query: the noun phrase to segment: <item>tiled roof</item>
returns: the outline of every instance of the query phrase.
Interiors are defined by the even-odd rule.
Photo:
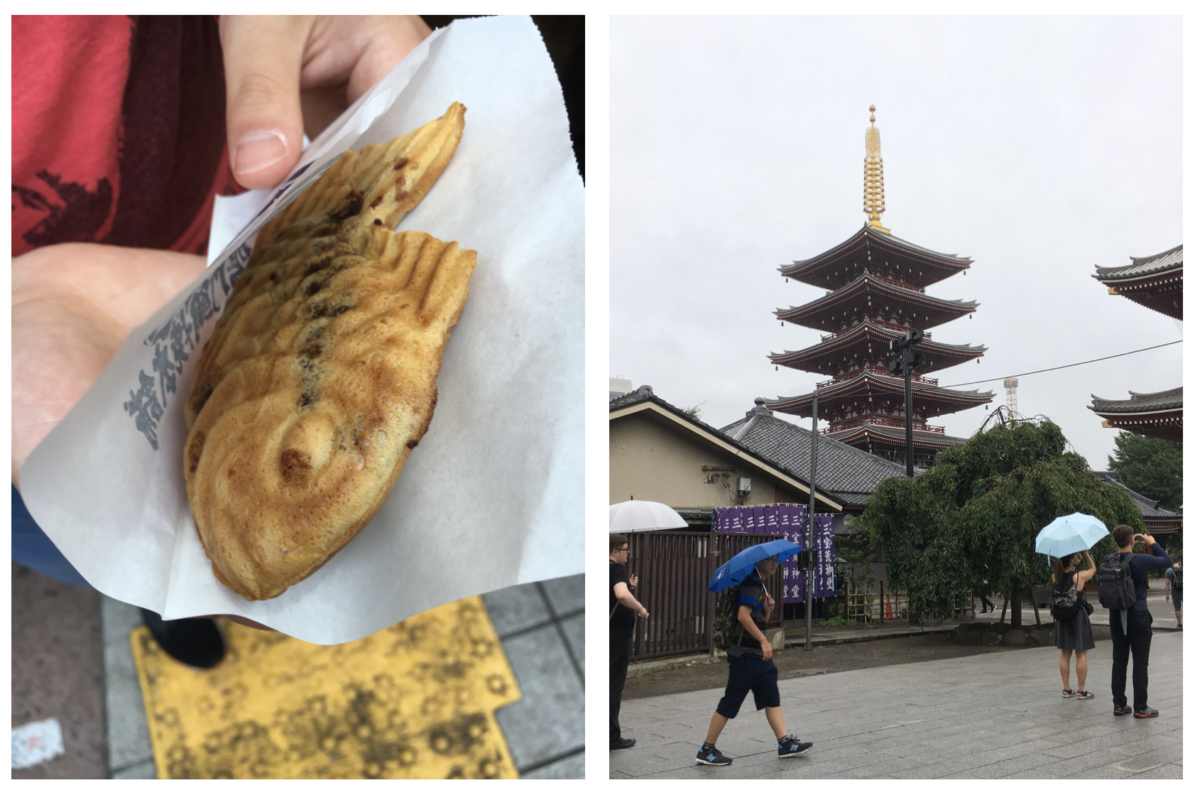
[[[818,434],[817,440],[819,485],[836,494],[851,506],[861,507],[885,478],[906,475],[906,467]],[[758,398],[755,409],[746,413],[745,418],[720,429],[745,447],[785,467],[807,483],[810,474],[812,431],[780,419],[765,407],[765,400]]]
[[[888,241],[907,249],[928,256],[949,261],[958,261],[964,266],[968,266],[974,262],[971,258],[935,251],[907,241],[889,233],[870,228],[864,223],[863,227],[854,233],[850,238],[822,253],[808,259],[798,260],[788,265],[781,265],[780,272],[799,267],[824,257],[852,243],[861,236],[874,237],[884,241]]]
[[[1099,414],[1137,414],[1183,409],[1183,387],[1154,393],[1140,393],[1130,392],[1130,400],[1108,400],[1092,395],[1093,403],[1088,408]]]
[[[1094,277],[1103,283],[1147,277],[1183,268],[1183,246],[1181,245],[1162,253],[1146,257],[1131,257],[1132,264],[1115,267],[1102,267],[1096,265],[1097,273]]]
[[[1125,491],[1134,502],[1144,519],[1182,519],[1182,515],[1173,511],[1158,508],[1159,502],[1141,495],[1124,485],[1117,471],[1094,471],[1094,475],[1107,485],[1114,486]]]
[[[949,446],[963,444],[968,440],[961,438],[914,428],[913,435],[914,443],[920,443],[944,446]],[[865,430],[879,435],[902,440],[906,439],[905,429],[901,427],[890,427],[868,424],[849,431],[838,432],[834,435],[843,440],[847,438],[853,433]]]

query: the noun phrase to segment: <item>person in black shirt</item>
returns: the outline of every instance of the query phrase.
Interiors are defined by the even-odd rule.
[[[630,653],[631,639],[635,623],[635,616],[647,620],[648,612],[630,591],[637,588],[637,576],[629,577],[626,565],[630,550],[627,536],[619,534],[610,534],[610,750],[631,748],[637,740],[622,738],[618,719],[623,689],[626,679]]]
[[[1146,601],[1148,570],[1172,567],[1172,559],[1150,534],[1135,534],[1129,525],[1117,525],[1111,530],[1119,552],[1108,556],[1104,559],[1122,558],[1128,561],[1136,594],[1136,603],[1125,611],[1110,609],[1110,626],[1113,644],[1113,667],[1111,685],[1114,704],[1114,715],[1120,716],[1132,713],[1138,719],[1158,717],[1158,710],[1148,707],[1148,663],[1152,633],[1151,629],[1152,619]],[[1132,709],[1127,705],[1126,682],[1129,657],[1131,652],[1133,657],[1134,704]],[[1150,548],[1152,554],[1131,555],[1133,546],[1139,540]],[[1123,612],[1126,616],[1127,628],[1121,619]]]
[[[811,749],[812,743],[801,742],[788,734],[783,719],[778,688],[778,671],[772,659],[772,647],[763,631],[775,603],[766,590],[763,580],[772,577],[778,568],[778,559],[773,556],[756,564],[756,570],[737,587],[739,605],[737,619],[732,631],[733,641],[726,653],[730,667],[726,690],[712,717],[705,741],[696,756],[696,763],[708,766],[727,766],[733,761],[716,749],[715,745],[728,720],[736,716],[747,694],[753,692],[756,709],[766,711],[767,722],[777,738],[778,756],[782,758],[797,756]]]

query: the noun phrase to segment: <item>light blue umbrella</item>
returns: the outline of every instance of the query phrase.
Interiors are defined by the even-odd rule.
[[[804,549],[800,546],[784,538],[782,538],[746,547],[715,571],[708,586],[708,591],[719,592],[741,583],[754,570],[757,563],[772,556],[778,556],[780,562]]]
[[[1035,552],[1059,558],[1088,550],[1110,533],[1102,521],[1092,516],[1080,513],[1074,513],[1056,519],[1048,525],[1038,534],[1035,545]]]

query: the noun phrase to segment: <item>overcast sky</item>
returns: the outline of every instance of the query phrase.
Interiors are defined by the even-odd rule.
[[[767,355],[817,344],[820,332],[776,320],[773,311],[814,301],[824,290],[782,279],[778,266],[819,255],[862,228],[864,136],[873,103],[882,144],[887,209],[881,221],[894,235],[929,249],[974,258],[969,271],[926,288],[933,297],[979,301],[978,313],[931,330],[938,341],[989,347],[982,360],[932,373],[943,386],[995,378],[974,387],[1006,399],[1000,378],[1181,340],[1182,323],[1113,295],[1092,277],[1096,265],[1115,267],[1182,243],[1182,25],[1179,18],[880,17],[622,18],[611,22],[611,377],[624,377],[680,407],[701,404],[701,419],[719,427],[742,417],[756,398],[807,394],[820,376],[770,364]],[[1070,443],[1096,469],[1106,469],[1115,436],[1088,407],[1092,394],[1112,400],[1182,385],[1182,344],[1135,355],[1018,379],[1018,410],[1023,416],[1045,415],[1062,427]],[[994,406],[930,419],[953,436],[970,437]]]

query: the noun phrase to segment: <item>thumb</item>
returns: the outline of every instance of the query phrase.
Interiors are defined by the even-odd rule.
[[[249,189],[269,188],[283,180],[298,160],[302,146],[303,124],[299,93],[299,79],[304,49],[313,21],[308,17],[262,17],[224,16],[219,20],[225,72],[227,137],[231,168],[238,183]]]

